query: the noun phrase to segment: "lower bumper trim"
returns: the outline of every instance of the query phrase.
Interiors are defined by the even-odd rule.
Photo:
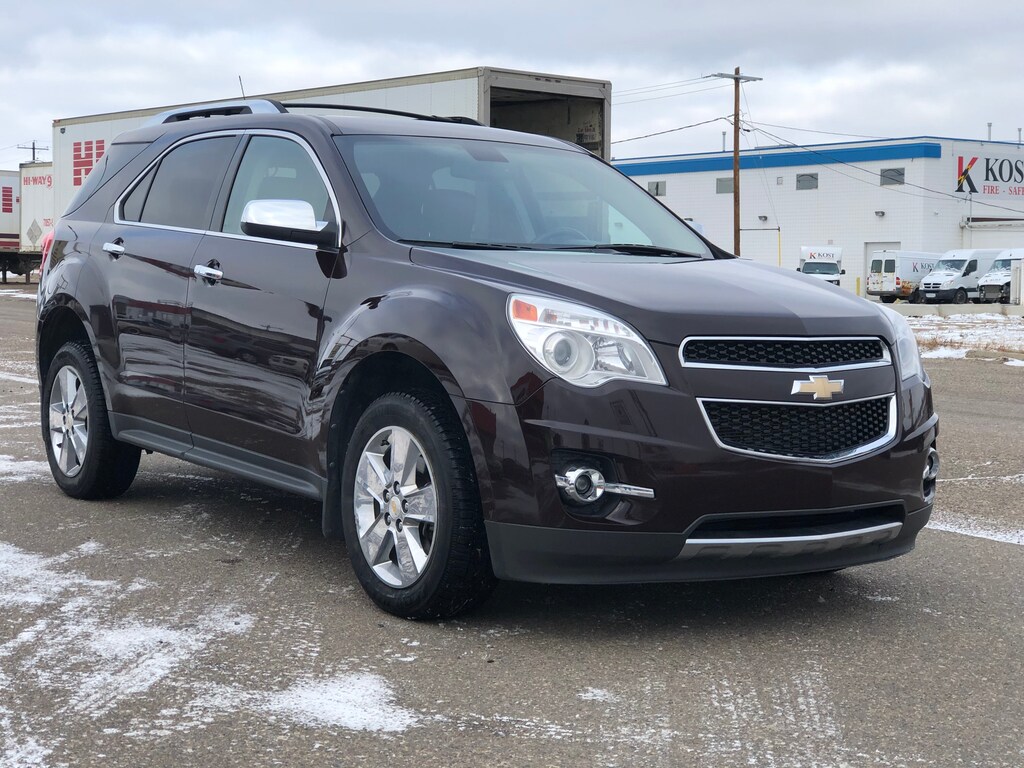
[[[684,533],[562,529],[489,521],[485,522],[494,573],[499,579],[552,584],[603,584],[719,580],[798,574],[839,569],[893,558],[913,550],[917,535],[932,514],[931,504],[907,514],[902,522],[888,522],[847,530],[797,536],[690,538]]]

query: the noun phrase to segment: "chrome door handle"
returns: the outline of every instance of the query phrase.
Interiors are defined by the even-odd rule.
[[[223,272],[219,269],[203,265],[195,265],[193,269],[195,275],[200,278],[214,282],[221,280],[223,277]]]
[[[126,249],[120,242],[105,242],[103,245],[103,250],[113,257],[117,258],[124,254]]]

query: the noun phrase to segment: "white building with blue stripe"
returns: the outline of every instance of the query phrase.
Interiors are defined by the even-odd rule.
[[[1024,149],[1021,144],[936,137],[913,138],[758,148],[740,152],[741,256],[791,269],[798,268],[802,247],[838,247],[843,249],[844,287],[864,294],[867,263],[873,250],[888,249],[941,252],[955,248],[1024,247]],[[708,238],[730,251],[733,243],[732,151],[723,152],[617,159],[612,163],[680,215],[698,224]]]

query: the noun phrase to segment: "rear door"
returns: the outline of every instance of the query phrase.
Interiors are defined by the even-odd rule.
[[[208,454],[205,458],[244,473],[280,473],[288,477],[311,462],[308,422],[311,381],[317,366],[319,341],[324,327],[323,308],[330,274],[315,246],[253,237],[242,234],[240,222],[246,203],[260,199],[302,200],[312,204],[316,217],[337,228],[338,209],[321,163],[309,144],[294,134],[271,132],[248,134],[238,167],[230,172],[218,209],[222,212],[194,255],[193,268],[217,270],[219,279],[196,278],[191,297],[191,321],[185,347],[185,403],[196,451]]]
[[[103,279],[109,291],[112,332],[103,334],[116,348],[105,351],[104,358],[112,361],[116,383],[111,388],[112,410],[119,416],[118,428],[146,432],[151,440],[157,434],[170,452],[189,445],[183,402],[183,343],[188,320],[188,296],[193,256],[209,223],[228,163],[239,141],[238,135],[223,135],[190,138],[176,145],[151,164],[115,204],[112,217],[100,227],[91,247],[102,264]]]

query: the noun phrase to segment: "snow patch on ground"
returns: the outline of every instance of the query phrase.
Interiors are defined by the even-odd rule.
[[[907,321],[913,330],[925,356],[934,348],[943,349],[985,349],[1024,352],[1024,317],[1008,316],[997,314],[980,314],[976,315],[954,315],[947,317],[932,315],[917,317],[908,317]]]
[[[1013,367],[1024,367],[1024,360],[1020,359],[1007,359],[1003,364]]]
[[[284,715],[302,724],[339,727],[356,731],[387,732],[401,732],[419,724],[420,716],[415,712],[395,704],[395,696],[390,684],[378,675],[366,672],[357,672],[322,681],[303,681],[288,689],[267,695],[257,706],[270,713]]]
[[[961,359],[966,357],[968,349],[964,348],[938,347],[937,348],[926,350],[921,353],[921,357],[925,359]]]
[[[30,552],[0,541],[0,614],[11,633],[0,645],[0,766],[44,765],[48,752],[63,742],[62,724],[79,717],[97,718],[131,702],[183,669],[191,674],[202,665],[198,656],[221,640],[249,632],[256,620],[233,604],[188,606],[188,600],[179,606],[173,619],[147,619],[133,609],[136,592],[153,584],[138,580],[129,583],[91,578],[71,565],[105,549],[99,542],[89,541],[58,555],[48,556]],[[22,713],[21,700],[50,700],[54,716],[51,721],[33,723]]]
[[[609,691],[597,688],[587,688],[577,694],[578,698],[585,701],[589,701],[606,702],[610,703],[618,701],[618,697]]]
[[[24,291],[16,289],[0,289],[0,297],[5,297],[28,300],[35,302],[37,301],[37,294],[33,293],[28,293]]]
[[[947,513],[936,512],[926,526],[931,529],[1004,543],[1014,544],[1019,546],[1024,545],[1024,530],[1004,527],[989,522],[983,523],[967,518]]]
[[[0,483],[20,482],[48,475],[50,466],[44,461],[20,460],[8,455],[0,455]]]
[[[0,380],[10,381],[15,383],[32,384],[34,385],[38,383],[37,378],[4,371],[0,371]]]

